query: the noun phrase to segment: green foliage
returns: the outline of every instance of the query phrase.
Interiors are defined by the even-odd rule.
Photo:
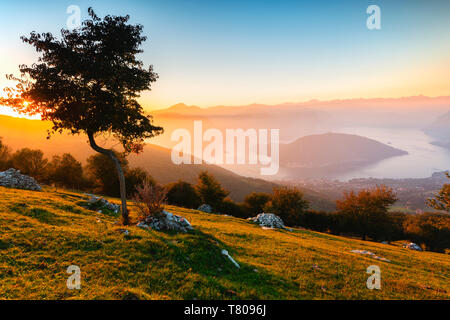
[[[10,166],[11,168],[11,162],[10,160],[11,152],[9,147],[3,143],[2,138],[1,136],[0,139],[0,171],[2,171],[7,170]]]
[[[33,150],[28,148],[24,148],[17,151],[11,156],[11,160],[12,166],[16,169],[20,170],[22,174],[28,175],[32,177],[41,182],[46,180],[48,177],[47,173],[48,167],[48,160],[44,158],[44,153],[40,150]]]
[[[247,212],[249,216],[254,216],[258,214],[263,212],[264,210],[265,205],[270,201],[271,197],[271,195],[267,193],[263,192],[252,192],[245,197],[244,201],[244,205]]]
[[[151,116],[145,114],[143,109],[137,100],[141,91],[149,90],[158,77],[151,65],[147,70],[136,56],[143,51],[140,48],[146,37],[142,36],[143,26],[128,24],[129,16],[107,16],[102,20],[89,8],[89,19],[83,21],[82,26],[72,30],[62,29],[60,41],[50,33],[31,32],[30,37],[20,37],[24,42],[33,46],[40,55],[39,61],[31,65],[20,65],[21,78],[9,76],[11,80],[19,82],[16,88],[7,88],[8,98],[1,102],[13,107],[17,111],[31,115],[40,114],[42,119],[53,122],[53,132],[60,132],[66,130],[74,134],[82,132],[89,134],[108,132],[113,134],[122,144],[127,151],[132,151],[135,146],[140,144],[146,139],[162,133],[162,128],[153,126]]]
[[[86,181],[83,174],[82,164],[78,161],[69,153],[66,153],[61,156],[57,155],[53,157],[49,164],[48,169],[48,180],[54,184],[62,187],[81,190],[86,186]]]
[[[199,195],[201,199],[202,203],[210,205],[213,209],[218,210],[220,207],[224,199],[228,196],[229,192],[227,190],[223,189],[219,182],[211,175],[206,171],[202,171],[199,175],[198,182],[196,186],[196,190]]]
[[[385,186],[378,186],[373,189],[365,189],[358,192],[357,194],[353,191],[344,193],[344,198],[337,201],[337,205],[338,213],[342,215],[346,220],[346,229],[352,230],[353,234],[361,235],[364,239],[368,236],[376,240],[385,238],[387,236],[386,229],[390,224],[388,212],[388,208],[398,200],[392,189]]]
[[[304,198],[303,193],[296,188],[291,189],[284,187],[280,188],[276,188],[273,190],[273,194],[270,201],[266,205],[263,210],[268,213],[273,213],[281,217],[283,221],[286,225],[293,226],[297,226],[301,223],[300,219],[302,214],[308,209],[309,203]]]
[[[176,182],[166,185],[167,193],[167,200],[168,204],[174,205],[182,207],[196,209],[201,205],[201,199],[196,190],[190,183],[180,180]]]
[[[450,249],[450,217],[448,214],[430,213],[424,213],[422,214],[409,216],[404,222],[404,227],[405,233],[409,239],[420,244],[424,244],[429,251],[445,252],[445,249]]]
[[[120,196],[118,175],[113,161],[107,155],[101,154],[97,154],[90,156],[87,160],[87,164],[85,168],[86,175],[93,185],[93,192],[101,194],[116,197]],[[143,184],[146,181],[156,184],[154,180],[147,172],[140,168],[134,168],[130,169],[128,161],[123,153],[114,152],[119,161],[124,172],[126,182],[127,194],[130,198],[136,191],[136,187]]]
[[[444,185],[441,189],[438,194],[435,195],[435,197],[427,200],[427,205],[428,205],[432,208],[445,211],[450,212],[450,184],[444,184]],[[446,175],[450,180],[450,175],[447,171]]]
[[[227,197],[223,200],[218,209],[220,213],[230,215],[235,217],[244,218],[247,216],[242,206],[236,203],[231,199]]]
[[[137,187],[142,185],[145,183],[149,183],[154,186],[158,184],[157,183],[144,169],[138,167],[129,169],[128,166],[125,171],[126,188],[127,194],[128,197],[132,197],[137,191]]]
[[[94,187],[93,192],[98,193],[109,196],[119,196],[119,184],[118,175],[114,163],[108,156],[101,154],[96,154],[87,158],[87,164],[85,168],[86,171],[86,175],[93,185]],[[124,171],[126,172],[128,168],[128,162],[125,157],[124,154],[115,152],[115,154],[119,161]]]

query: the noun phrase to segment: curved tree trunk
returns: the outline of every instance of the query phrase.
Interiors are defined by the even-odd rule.
[[[126,196],[126,190],[125,179],[123,171],[120,162],[112,150],[102,148],[96,144],[93,133],[88,133],[90,145],[94,150],[100,153],[108,156],[114,162],[119,179],[120,188],[120,192],[122,205],[122,222],[125,226],[129,224],[129,217],[127,209]]]

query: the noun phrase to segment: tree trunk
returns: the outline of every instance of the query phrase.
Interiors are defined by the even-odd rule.
[[[125,179],[123,171],[120,162],[112,150],[102,148],[97,145],[94,139],[93,133],[88,133],[90,145],[94,150],[100,153],[108,156],[114,162],[119,179],[122,208],[122,221],[123,225],[128,225],[130,221],[129,222],[129,217],[127,209],[126,196],[126,190]]]

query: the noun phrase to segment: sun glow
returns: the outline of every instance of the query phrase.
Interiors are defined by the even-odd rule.
[[[7,106],[0,106],[0,115],[4,115],[21,118],[32,119],[41,119],[40,115],[29,116],[27,115],[21,114],[15,111],[11,108]],[[24,102],[24,106],[26,106],[30,103],[27,102]]]

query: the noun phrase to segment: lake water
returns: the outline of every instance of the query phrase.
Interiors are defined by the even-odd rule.
[[[354,134],[370,138],[391,146],[408,152],[408,155],[394,157],[386,159],[366,167],[339,175],[337,178],[341,180],[346,180],[354,178],[422,178],[431,176],[431,174],[437,171],[450,170],[450,150],[429,144],[436,139],[434,139],[424,133],[420,130],[414,129],[368,128],[360,128],[352,127],[338,130],[335,132]]]

